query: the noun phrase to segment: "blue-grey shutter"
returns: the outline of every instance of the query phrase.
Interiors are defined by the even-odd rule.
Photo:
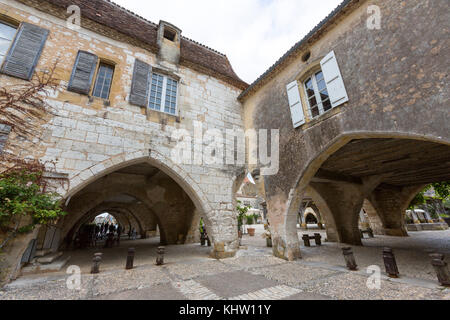
[[[36,66],[42,53],[43,48],[48,37],[49,31],[45,29],[35,25],[27,23],[22,23],[3,64],[1,71],[2,73],[22,79],[31,80]]]
[[[287,84],[287,92],[291,115],[294,128],[298,128],[305,123],[305,117],[301,99],[299,88],[297,81]]]
[[[72,72],[68,87],[68,90],[76,93],[88,95],[90,91],[94,77],[95,71],[97,66],[98,58],[97,56],[91,53],[84,51],[79,51]]]
[[[148,64],[140,60],[136,59],[134,68],[133,77],[131,88],[130,101],[131,104],[143,107],[147,107],[148,105],[149,93],[151,77],[152,67]]]

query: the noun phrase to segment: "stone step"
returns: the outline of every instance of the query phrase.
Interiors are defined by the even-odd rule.
[[[50,264],[52,263],[63,255],[63,252],[59,252],[55,253],[49,254],[43,257],[37,259],[37,262],[40,264]]]
[[[62,270],[62,269],[68,262],[71,258],[72,257],[68,256],[59,259],[49,264],[32,264],[25,267],[21,270],[22,275],[28,275],[40,273],[53,272],[58,272]]]

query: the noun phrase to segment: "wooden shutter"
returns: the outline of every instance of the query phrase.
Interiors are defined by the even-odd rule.
[[[305,117],[301,100],[300,93],[297,81],[295,81],[287,85],[287,91],[292,120],[294,128],[298,128],[300,126],[305,123]]]
[[[70,81],[68,86],[68,90],[74,92],[87,95],[89,94],[92,84],[98,60],[97,56],[91,53],[84,51],[79,51],[76,60],[71,76]]]
[[[143,107],[147,107],[148,105],[149,93],[151,77],[151,73],[152,69],[150,65],[140,60],[136,59],[134,67],[133,78],[131,87],[130,102],[132,104]]]
[[[7,55],[1,70],[2,73],[25,80],[31,80],[36,66],[38,62],[49,33],[49,31],[35,25],[27,23],[22,23],[19,28],[18,32]]]
[[[338,106],[348,101],[349,100],[345,86],[334,51],[331,51],[321,62],[321,66],[324,77],[327,87],[330,98],[331,103],[333,108]]]

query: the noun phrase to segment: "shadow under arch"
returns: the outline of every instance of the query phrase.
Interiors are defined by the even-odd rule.
[[[314,154],[308,156],[308,160],[303,165],[297,175],[296,182],[290,190],[282,219],[281,234],[279,235],[278,244],[274,246],[274,255],[289,260],[294,260],[301,257],[300,248],[296,227],[296,221],[299,207],[302,202],[307,189],[314,177],[325,162],[335,153],[354,140],[375,139],[387,139],[414,140],[445,145],[450,147],[450,141],[438,137],[413,134],[406,132],[388,132],[358,131],[360,132],[342,133],[336,136],[325,145],[321,150]]]
[[[187,172],[168,158],[153,150],[150,156],[143,156],[143,152],[139,152],[132,154],[124,154],[110,158],[90,168],[83,170],[77,175],[70,179],[71,185],[69,191],[65,194],[64,199],[66,199],[66,206],[69,204],[72,197],[89,185],[107,175],[136,164],[146,163],[162,171],[176,182],[188,195],[199,210],[201,210],[203,216],[207,217],[207,213],[212,210],[211,206],[207,203],[206,196],[200,187],[190,176]]]
[[[192,202],[198,215],[203,218],[208,230],[215,230],[212,223],[214,220],[212,216],[214,213],[203,191],[197,182],[193,180],[189,173],[166,157],[152,150],[151,156],[143,156],[142,152],[126,155],[116,156],[102,162],[91,168],[86,169],[71,179],[71,185],[70,190],[65,194],[66,203],[66,207],[70,207],[72,202],[79,200],[78,195],[86,196],[83,191],[92,184],[120,170],[134,165],[147,164],[152,167],[158,169],[170,178],[185,192],[187,196]],[[70,218],[65,221],[72,220],[68,223],[61,222],[66,236],[70,230],[67,225],[73,226],[77,219]],[[165,239],[164,227],[160,222],[157,214],[153,214],[157,219],[157,224],[160,229],[161,240]],[[146,202],[145,194],[140,195],[131,193],[131,195],[137,198],[144,203]],[[211,231],[210,236],[212,242],[215,242],[216,235]],[[98,200],[95,195],[90,197],[95,202]],[[95,203],[100,206],[101,201]],[[94,191],[101,195],[100,191]],[[82,214],[77,213],[78,217]],[[146,205],[150,208],[152,206]]]

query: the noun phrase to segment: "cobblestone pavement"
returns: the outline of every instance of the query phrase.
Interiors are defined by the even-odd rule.
[[[88,274],[92,252],[76,252],[69,264],[78,263],[83,271],[80,290],[67,290],[67,280],[69,276],[63,272],[22,277],[0,291],[0,300],[14,300],[21,299],[44,300],[76,299],[87,300],[122,300],[126,299],[149,300],[297,300],[390,299],[450,300],[450,290],[439,286],[434,275],[427,266],[429,264],[428,251],[439,250],[447,254],[450,232],[438,232],[434,233],[418,233],[402,241],[396,238],[382,237],[365,241],[365,248],[354,248],[359,268],[359,272],[350,272],[345,269],[339,245],[326,243],[321,247],[302,248],[303,259],[295,262],[289,262],[273,257],[270,249],[265,247],[265,240],[259,235],[252,238],[245,236],[242,244],[248,248],[239,251],[235,258],[219,261],[208,258],[207,253],[210,248],[193,245],[167,247],[166,264],[160,268],[154,265],[156,244],[151,241],[124,243],[122,247],[106,253],[105,260],[101,267],[101,273],[97,275]],[[371,263],[380,264],[380,249],[386,245],[393,247],[398,257],[400,267],[403,276],[399,279],[390,279],[383,275],[380,290],[371,290],[367,287],[368,275],[365,270]],[[124,270],[126,252],[125,247],[131,245],[138,247],[135,268],[128,271]]]

